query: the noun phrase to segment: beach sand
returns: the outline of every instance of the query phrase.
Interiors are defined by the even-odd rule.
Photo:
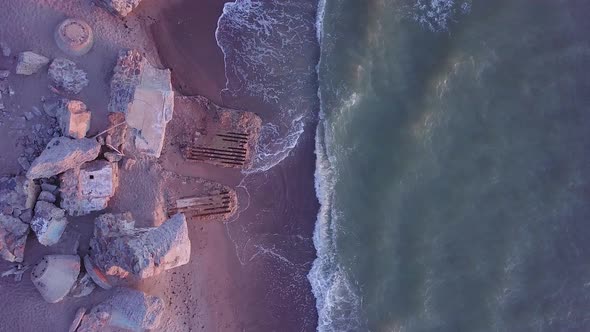
[[[176,150],[167,146],[159,163],[162,168],[182,175],[202,177],[238,188],[240,204],[239,213],[230,223],[210,222],[189,224],[192,252],[191,263],[142,282],[136,287],[150,294],[162,297],[168,306],[160,331],[313,331],[317,321],[314,299],[306,276],[316,255],[311,238],[318,206],[314,191],[314,127],[310,125],[289,158],[269,172],[244,177],[238,171],[184,162]],[[105,129],[110,78],[118,50],[124,48],[139,48],[154,62],[173,69],[173,85],[180,93],[188,95],[200,94],[224,106],[256,112],[264,118],[273,111],[256,99],[222,100],[220,93],[225,84],[223,56],[216,44],[214,33],[224,0],[202,2],[173,0],[164,4],[151,0],[146,0],[129,19],[119,20],[87,1],[33,0],[8,0],[0,14],[0,40],[11,46],[13,58],[0,60],[0,69],[14,67],[16,54],[28,49],[52,58],[64,55],[52,41],[53,28],[66,17],[83,17],[92,25],[96,36],[95,46],[88,55],[73,59],[87,72],[91,83],[78,97],[86,103],[92,112],[91,135]],[[9,277],[0,279],[0,293],[7,300],[0,302],[0,331],[66,331],[77,309],[82,306],[90,308],[108,296],[110,292],[98,289],[89,296],[78,299],[69,298],[58,304],[46,304],[32,285],[27,271],[22,281],[17,283]],[[50,125],[46,118],[40,117],[28,122],[21,129],[22,115],[34,107],[42,108],[41,97],[50,96],[46,75],[42,72],[29,77],[11,75],[9,80],[17,95],[4,101],[10,114],[1,120],[0,141],[0,173],[10,175],[22,172],[16,161],[25,148],[16,144],[20,136],[30,135],[33,124]],[[129,204],[129,197],[115,196],[107,212],[129,211],[144,219],[138,220],[142,227],[160,223],[158,215],[146,210],[147,205],[141,201],[150,195],[146,179],[158,176],[157,169],[139,160],[136,169],[145,169],[151,174],[123,173],[128,182],[137,182],[139,191],[134,204]],[[81,233],[81,255],[87,251],[93,221],[97,214],[71,219],[67,230]],[[55,249],[41,247],[31,233],[25,251],[25,264],[32,264]],[[1,261],[0,271],[7,270],[12,264]]]

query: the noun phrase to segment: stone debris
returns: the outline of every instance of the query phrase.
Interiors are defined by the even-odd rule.
[[[30,224],[32,229],[35,233],[39,242],[40,243],[45,246],[50,246],[58,243],[68,223],[68,221],[65,215],[65,211],[48,202],[42,201],[38,201],[35,207],[35,213],[33,219]]]
[[[42,201],[50,203],[55,203],[57,199],[55,195],[51,192],[47,191],[42,191],[39,196],[37,200]]]
[[[99,211],[106,208],[110,199],[115,193],[118,183],[118,165],[104,160],[98,160],[84,164],[80,167],[65,172],[60,178],[61,207],[67,211],[70,216],[78,216],[85,215],[94,211]]]
[[[27,237],[29,233],[29,225],[23,222],[19,219],[10,215],[0,214],[0,256],[4,259],[10,262],[22,262],[24,258],[24,251]]]
[[[86,72],[77,68],[76,64],[72,61],[64,58],[56,58],[51,64],[48,71],[49,79],[56,88],[72,94],[77,94],[81,92],[81,90],[89,84]]]
[[[0,70],[0,80],[4,80],[8,78],[10,75],[10,71],[8,70]]]
[[[55,185],[50,183],[44,182],[40,185],[42,191],[44,191],[49,192],[53,194],[57,194],[59,188]]]
[[[105,152],[104,155],[105,159],[106,159],[110,162],[116,163],[122,160],[123,156],[117,153],[111,152]]]
[[[69,328],[68,332],[76,332],[85,314],[87,309],[83,307],[82,307],[77,310],[73,320]]]
[[[136,50],[120,52],[118,60],[111,83],[111,99],[109,105],[109,111],[114,113],[118,112],[124,113],[127,124],[133,137],[132,143],[137,151],[157,158],[161,155],[167,123],[172,119],[174,107],[174,93],[171,83],[171,72],[167,69],[158,69],[154,67]]]
[[[4,57],[9,57],[11,54],[11,49],[5,42],[1,42],[0,40],[0,51]]]
[[[0,213],[7,215],[11,215],[16,218],[19,218],[25,222],[31,221],[26,219],[25,213],[33,209],[37,200],[40,190],[39,186],[32,181],[23,176],[17,176],[15,177],[4,177],[0,178]]]
[[[96,286],[92,279],[88,273],[82,273],[70,291],[69,295],[77,298],[86,296],[92,293]]]
[[[93,32],[89,24],[80,19],[67,19],[60,23],[57,27],[54,34],[54,38],[59,48],[64,52],[70,55],[77,56],[83,55],[89,52],[93,45],[94,38],[93,36]]]
[[[22,279],[23,274],[31,267],[28,265],[24,265],[19,263],[15,265],[10,269],[6,271],[1,274],[2,277],[7,277],[13,275],[14,275],[14,281],[19,283]]]
[[[50,62],[50,59],[41,55],[28,51],[20,54],[18,58],[18,62],[16,66],[16,74],[23,75],[31,75],[37,72],[46,65]]]
[[[96,159],[100,151],[100,145],[96,140],[84,138],[82,139],[73,139],[66,137],[58,137],[51,140],[40,156],[35,159],[27,173],[28,179],[47,178],[62,173],[68,170],[76,168],[80,166],[84,163]]]
[[[88,313],[84,314],[80,324],[74,331],[79,332],[96,332],[114,329],[122,329],[132,331],[140,331],[157,329],[160,324],[165,308],[164,301],[159,297],[148,295],[140,291],[126,288],[120,288],[115,290],[113,296],[105,301],[96,306]]]
[[[52,100],[45,100],[43,103],[43,109],[46,114],[51,117],[56,117],[57,115],[57,110],[58,108],[61,104],[61,99],[56,99]]]
[[[91,117],[91,113],[88,111],[86,106],[83,102],[75,100],[69,100],[63,99],[57,109],[56,114],[63,135],[75,138],[84,138],[89,130]]]
[[[130,214],[104,214],[98,217],[95,222],[94,236],[91,240],[90,245],[92,249],[89,255],[84,261],[86,269],[98,285],[107,289],[113,286],[125,284],[154,276],[162,272],[185,264],[189,262],[191,249],[186,220],[184,214],[177,214],[158,227],[146,228],[134,228],[135,223]]]
[[[26,112],[24,115],[25,119],[28,121],[32,120],[34,118],[34,114],[31,112]]]
[[[140,4],[141,0],[97,0],[97,3],[106,9],[112,14],[122,18],[126,17],[128,15]]]
[[[80,272],[80,258],[76,255],[47,255],[39,262],[34,266],[31,272],[31,280],[44,299],[50,303],[56,303],[60,301],[69,293],[76,281]]]
[[[31,165],[27,158],[23,156],[19,157],[17,159],[18,164],[23,168],[23,170],[27,171],[30,167]]]
[[[125,114],[117,112],[118,113],[109,113],[108,118],[109,124],[109,128],[113,128],[107,134],[105,143],[116,149],[120,150],[122,146],[125,142],[127,134],[127,126],[125,118]]]

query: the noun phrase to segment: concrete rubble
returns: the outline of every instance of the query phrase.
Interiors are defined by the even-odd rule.
[[[111,13],[119,17],[123,18],[130,14],[141,2],[141,0],[97,0],[97,3],[106,9]]]
[[[116,149],[120,150],[122,146],[125,142],[127,135],[127,126],[125,118],[125,114],[117,112],[118,113],[109,113],[108,118],[109,124],[109,128],[112,128],[108,133],[106,137],[106,144]]]
[[[92,291],[96,288],[96,284],[92,280],[89,274],[83,272],[79,277],[74,285],[70,291],[69,295],[77,298],[86,296],[92,293]]]
[[[19,263],[15,265],[10,269],[6,271],[1,274],[1,277],[7,277],[13,275],[14,275],[14,281],[19,283],[22,279],[23,274],[31,267],[28,265],[24,265],[20,263]]]
[[[22,262],[24,258],[24,252],[26,241],[29,231],[29,225],[14,217],[9,215],[0,214],[0,256],[4,259],[10,262]]]
[[[132,331],[140,331],[157,329],[161,322],[165,308],[164,301],[159,297],[148,295],[140,291],[126,288],[116,289],[112,297],[94,307],[90,312],[83,314],[81,320],[79,311],[78,310],[69,331],[82,332],[96,332],[116,329],[120,329]]]
[[[66,93],[77,94],[81,92],[81,90],[89,84],[86,72],[78,68],[73,61],[63,58],[57,58],[50,64],[48,74],[49,78],[56,89],[65,91]]]
[[[47,255],[39,262],[34,266],[31,272],[31,280],[43,298],[50,303],[56,303],[62,300],[70,292],[76,281],[80,272],[80,258],[76,255]]]
[[[27,172],[27,178],[31,179],[46,178],[62,173],[66,171],[80,166],[84,163],[96,159],[100,151],[100,145],[96,140],[84,138],[82,139],[73,139],[66,137],[58,137],[52,139],[40,156],[35,159]]]
[[[69,170],[60,176],[60,181],[61,207],[67,211],[70,216],[78,216],[85,215],[94,211],[99,211],[104,209],[108,206],[108,202],[115,193],[118,183],[118,167],[116,163],[111,163],[105,160],[97,160],[83,164],[81,167]]]
[[[114,113],[119,112],[125,114],[126,121],[133,139],[133,146],[137,151],[149,156],[159,158],[163,146],[166,127],[172,118],[174,107],[174,93],[171,83],[171,72],[167,69],[158,69],[152,66],[145,57],[135,50],[120,52],[118,60],[111,83],[111,99],[109,105],[109,111]]]
[[[56,115],[63,135],[75,138],[85,138],[90,126],[91,114],[87,109],[86,105],[82,102],[77,100],[71,100],[63,99],[57,108]]]
[[[58,243],[68,223],[68,221],[65,215],[65,211],[55,206],[54,204],[43,201],[38,201],[36,204],[34,217],[30,224],[32,229],[35,233],[39,242],[40,243],[45,246],[51,246]]]
[[[19,55],[18,60],[16,67],[16,74],[23,75],[30,75],[34,74],[50,62],[50,59],[41,55],[28,51],[27,52],[23,52]]]
[[[176,214],[158,227],[146,228],[134,228],[135,223],[130,214],[104,214],[98,217],[95,222],[94,236],[91,240],[90,245],[92,249],[89,255],[85,257],[84,262],[86,270],[100,287],[107,289],[113,286],[125,284],[154,276],[164,271],[186,264],[190,259],[191,246],[188,234],[186,219],[183,214]]]

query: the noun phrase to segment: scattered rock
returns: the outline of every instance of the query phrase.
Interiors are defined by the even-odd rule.
[[[91,278],[87,273],[83,273],[78,279],[72,288],[69,294],[76,298],[83,297],[89,295],[95,289],[96,285]]]
[[[56,117],[57,115],[57,110],[58,108],[61,104],[61,100],[53,100],[49,101],[45,101],[43,104],[43,109],[46,114],[51,117]]]
[[[109,128],[112,128],[108,133],[106,137],[106,144],[107,144],[119,150],[125,142],[127,131],[127,126],[125,118],[125,114],[117,112],[118,113],[109,113],[108,118],[109,124]]]
[[[30,167],[31,166],[30,163],[26,157],[22,156],[17,158],[17,161],[19,164],[23,169],[23,170],[27,171]]]
[[[112,14],[122,18],[126,17],[129,14],[140,4],[141,0],[97,0],[98,4],[105,8]]]
[[[58,186],[45,182],[44,181],[41,185],[41,187],[42,191],[46,191],[51,193],[56,194],[59,188],[58,187]]]
[[[55,195],[51,192],[46,191],[42,191],[39,196],[38,199],[40,201],[48,202],[49,203],[55,203],[56,201],[57,200]]]
[[[4,57],[9,57],[11,53],[11,50],[9,46],[4,42],[0,42],[0,51]]]
[[[136,161],[135,159],[127,158],[126,158],[123,163],[123,167],[125,170],[129,170],[135,165]]]
[[[6,277],[14,274],[14,278],[15,282],[20,282],[25,271],[27,271],[30,267],[31,266],[21,264],[19,263],[14,266],[10,269],[6,271],[1,274],[2,277]]]
[[[37,116],[42,116],[43,112],[42,114],[41,110],[36,106],[31,107],[33,108],[33,113]],[[39,126],[41,125],[36,125]]]
[[[8,70],[0,70],[0,80],[3,80],[9,77],[10,73],[10,71]]]
[[[133,137],[133,146],[137,151],[156,158],[160,156],[163,145],[167,123],[172,119],[174,107],[174,94],[171,83],[171,74],[169,69],[158,69],[154,67],[136,50],[120,52],[118,60],[111,83],[111,99],[109,105],[109,111],[114,113],[118,112],[124,113],[127,124]]]
[[[60,23],[57,27],[54,34],[54,38],[59,48],[64,52],[70,55],[77,56],[83,55],[89,52],[93,45],[93,32],[89,24],[82,20],[78,19],[67,19]]]
[[[96,140],[84,138],[82,139],[73,139],[65,137],[58,137],[51,140],[40,156],[35,159],[27,173],[28,179],[47,178],[59,174],[71,169],[78,167],[84,163],[96,159],[100,151],[100,146]]]
[[[50,303],[56,303],[62,300],[69,292],[76,281],[80,272],[80,258],[76,255],[46,255],[40,262],[36,264],[31,273],[31,280],[44,299]]]
[[[109,330],[109,328],[129,330],[132,331],[140,331],[157,329],[160,324],[165,308],[163,300],[155,296],[151,296],[139,291],[126,288],[119,288],[114,292],[113,296],[95,307],[88,313],[84,315],[79,326],[75,331],[80,332],[95,332]]]
[[[48,58],[29,51],[20,54],[18,58],[18,62],[16,68],[16,74],[23,75],[31,75],[37,72],[42,68],[49,63],[50,60]]]
[[[32,220],[33,216],[33,210],[31,209],[26,209],[20,213],[19,218],[22,222],[29,224]]]
[[[121,159],[122,161],[123,156],[117,153],[109,152],[105,152],[104,155],[105,159],[106,159],[110,162],[115,163],[120,161]]]
[[[51,81],[57,89],[61,89],[68,93],[77,94],[85,87],[89,84],[86,72],[78,68],[74,62],[70,60],[62,58],[57,58],[50,65],[48,74]]]
[[[114,194],[118,185],[118,165],[104,160],[98,160],[84,164],[79,168],[72,169],[64,173],[60,178],[61,207],[67,211],[69,215],[76,216],[85,215],[91,212],[105,209],[108,205],[109,200]]]
[[[4,259],[10,262],[22,262],[24,258],[24,252],[26,241],[29,231],[29,225],[12,216],[0,214],[0,256]]]
[[[0,211],[4,211],[8,208],[12,211],[18,210],[23,211],[34,208],[40,189],[33,181],[29,180],[23,176],[18,176],[14,177],[4,177],[0,178]]]
[[[74,138],[84,138],[90,127],[91,113],[88,111],[86,106],[83,102],[75,100],[62,100],[59,107],[57,109],[56,115],[58,119],[62,133],[66,136]]]
[[[32,120],[34,118],[34,114],[31,112],[26,112],[24,115],[25,119],[28,121]]]
[[[78,309],[72,322],[69,328],[68,332],[76,332],[86,312],[86,308],[82,307]]]
[[[86,269],[97,284],[102,287],[107,289],[111,286],[122,285],[156,275],[162,272],[185,264],[189,262],[191,245],[188,235],[187,223],[184,214],[177,214],[158,227],[148,228],[134,228],[134,221],[129,214],[105,214],[98,217],[95,222],[94,236],[90,243],[92,250],[88,258],[84,261]]]
[[[50,246],[58,243],[68,223],[67,219],[65,215],[65,211],[48,202],[42,201],[38,201],[35,207],[35,213],[33,219],[30,224],[32,229],[35,233],[39,242],[45,246]]]

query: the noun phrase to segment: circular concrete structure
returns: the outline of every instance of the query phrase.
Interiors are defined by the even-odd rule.
[[[76,281],[80,271],[80,258],[76,255],[47,255],[35,265],[31,272],[31,281],[46,301],[50,303],[55,303],[61,301],[69,292]]]
[[[93,45],[94,38],[92,29],[85,21],[78,19],[67,19],[58,25],[55,31],[54,38],[59,48],[64,52],[70,55],[77,56],[83,55],[89,52]]]

